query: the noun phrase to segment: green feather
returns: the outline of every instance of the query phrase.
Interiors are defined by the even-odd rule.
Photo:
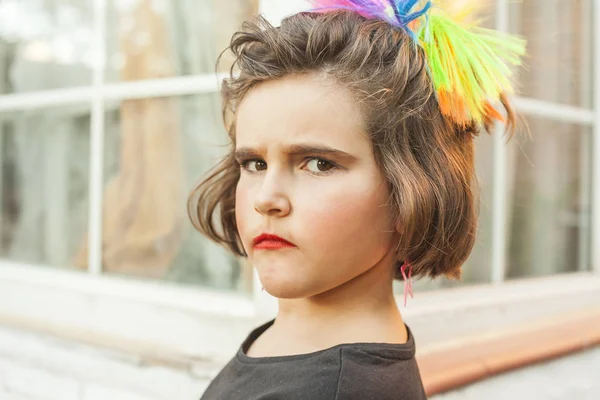
[[[512,67],[521,64],[521,59],[525,52],[525,41],[519,37],[493,30],[477,27],[464,27],[450,18],[444,13],[440,12],[428,16],[426,23],[419,31],[418,36],[427,56],[429,69],[434,86],[439,97],[442,111],[459,123],[467,123],[471,120],[483,121],[487,103],[496,101],[501,93],[509,93],[513,91],[511,84]]]

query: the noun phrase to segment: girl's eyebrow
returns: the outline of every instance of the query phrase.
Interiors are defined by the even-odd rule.
[[[349,161],[356,160],[358,157],[345,152],[325,145],[315,144],[293,144],[285,148],[286,153],[290,155],[318,155],[329,156],[344,159]],[[248,147],[241,147],[235,151],[234,155],[236,159],[244,159],[250,157],[255,157],[260,155],[262,151]]]

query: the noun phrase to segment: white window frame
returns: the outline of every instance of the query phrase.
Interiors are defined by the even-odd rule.
[[[190,95],[217,92],[220,78],[210,74],[117,83],[104,83],[106,56],[105,52],[106,0],[94,0],[94,44],[96,55],[91,86],[61,89],[19,94],[0,95],[0,113],[50,108],[88,103],[91,107],[91,149],[89,227],[89,267],[87,274],[0,260],[0,323],[7,320],[19,325],[61,332],[98,332],[111,336],[142,340],[163,346],[174,352],[204,356],[214,354],[214,343],[230,343],[219,350],[228,355],[242,337],[230,330],[239,325],[249,328],[259,319],[275,314],[275,301],[261,290],[256,278],[251,296],[233,292],[222,292],[202,287],[187,287],[170,283],[102,275],[101,260],[103,168],[102,163],[105,109],[106,102],[155,97]],[[512,99],[516,110],[521,114],[593,127],[592,165],[591,272],[505,282],[506,246],[505,239],[505,193],[506,149],[501,134],[494,135],[494,168],[492,278],[490,284],[443,290],[422,294],[402,313],[416,321],[420,319],[437,320],[448,313],[464,315],[472,327],[484,315],[509,309],[519,316],[528,308],[534,316],[553,304],[558,308],[567,304],[578,307],[600,293],[600,130],[600,68],[593,68],[594,110],[521,97]],[[273,21],[294,11],[291,7],[297,8],[303,1],[288,2],[261,1],[261,10]],[[600,7],[594,2],[592,22],[594,39],[593,65],[600,65]],[[508,0],[497,0],[497,27],[505,31],[508,21]],[[189,320],[214,321],[210,328],[203,329]],[[194,336],[181,338],[181,332],[193,332]],[[161,321],[166,321],[163,327],[156,326]],[[558,301],[557,294],[565,296]],[[280,8],[270,8],[276,3]]]

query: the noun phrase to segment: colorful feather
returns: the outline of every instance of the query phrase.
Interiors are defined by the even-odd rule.
[[[468,4],[452,16],[433,6],[430,0],[312,0],[313,12],[325,12],[337,9],[353,10],[366,18],[384,20],[392,25],[405,28],[424,49],[431,78],[435,88],[440,109],[442,113],[458,125],[465,126],[473,121],[480,123],[494,119],[502,120],[502,114],[492,106],[502,96],[513,91],[510,80],[512,66],[519,65],[525,52],[525,41],[517,37],[466,23],[467,18],[471,17],[475,8],[473,4]],[[420,4],[420,9],[413,11]]]
[[[501,95],[514,92],[510,80],[513,66],[519,65],[525,52],[525,41],[517,37],[494,30],[481,28],[474,25],[462,25],[440,10],[436,10],[429,17],[429,21],[420,31],[418,36],[425,51],[432,80],[437,93],[441,112],[457,124],[465,126],[473,120],[481,123],[487,119],[502,119],[501,115],[493,106],[491,102],[496,102]]]
[[[420,10],[411,13],[411,11],[422,0],[309,0],[314,7],[311,11],[316,12],[324,12],[336,9],[344,9],[353,11],[369,19],[379,19],[387,22],[394,26],[401,27],[411,32],[408,27],[410,23],[425,14],[431,6],[431,1],[425,1]]]

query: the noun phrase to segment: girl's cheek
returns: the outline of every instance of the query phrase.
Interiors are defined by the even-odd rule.
[[[349,240],[361,240],[356,235],[366,234],[381,224],[388,217],[384,216],[386,209],[381,206],[383,201],[380,196],[373,188],[356,186],[354,190],[341,190],[328,196],[319,198],[319,202],[310,208],[310,215],[305,218],[311,221],[314,234],[320,236],[322,241],[331,241],[335,242]]]
[[[359,213],[363,206],[363,200],[359,194],[341,191],[341,192],[324,195],[322,194],[318,196],[318,201],[313,197],[311,201],[310,215],[304,216],[322,230],[326,231],[333,230],[337,230],[349,224],[353,226],[353,221],[361,217]],[[343,233],[338,231],[338,235]]]

